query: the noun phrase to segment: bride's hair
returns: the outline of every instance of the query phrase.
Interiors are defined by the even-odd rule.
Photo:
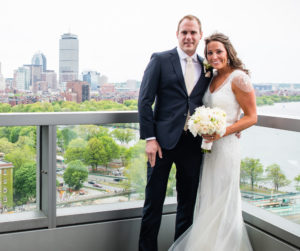
[[[210,42],[214,41],[221,42],[224,46],[227,52],[227,55],[229,60],[229,64],[232,68],[237,69],[239,69],[243,71],[247,74],[249,75],[249,70],[245,68],[245,67],[241,60],[237,57],[237,53],[230,41],[228,37],[222,33],[213,33],[212,35],[206,38],[205,39],[205,48],[204,52],[206,59],[207,57],[207,46]]]

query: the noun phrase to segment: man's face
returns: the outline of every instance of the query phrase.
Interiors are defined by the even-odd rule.
[[[200,34],[200,29],[199,25],[196,20],[194,20],[184,19],[181,23],[177,32],[177,37],[179,44],[180,47],[187,55],[192,56],[195,52],[197,48],[199,42],[202,37],[202,31]]]

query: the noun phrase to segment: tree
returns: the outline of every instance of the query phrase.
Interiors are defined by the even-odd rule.
[[[278,191],[279,187],[282,187],[288,185],[290,182],[283,173],[279,165],[277,164],[272,164],[266,168],[267,176],[272,182],[274,186],[275,191]]]
[[[64,156],[66,164],[74,160],[79,160],[84,161],[84,154],[87,144],[88,143],[84,140],[79,138],[75,139],[73,139],[69,144]]]
[[[100,138],[102,136],[108,136],[109,134],[109,129],[102,126],[90,125],[80,125],[78,129],[78,133],[80,137],[86,139],[87,141],[91,139],[92,138],[96,137]]]
[[[15,147],[13,143],[9,142],[7,138],[0,138],[0,152],[5,153],[5,154],[9,153],[15,149]]]
[[[62,152],[64,147],[63,144],[63,140],[62,131],[58,129],[57,132],[56,139],[57,137],[57,147],[61,149]]]
[[[68,146],[68,147],[77,148],[84,148],[87,146],[87,142],[84,139],[78,138],[71,140]]]
[[[119,147],[111,137],[107,136],[103,136],[99,138],[100,142],[103,144],[105,150],[106,156],[104,159],[106,161],[103,163],[107,168],[108,163],[114,159],[119,157]]]
[[[0,106],[0,113],[6,113],[11,111],[11,105],[6,103],[1,103]]]
[[[81,161],[77,160],[73,161],[71,161],[68,165],[63,175],[64,182],[70,187],[68,188],[72,188],[75,190],[79,190],[83,185],[84,181],[86,181],[88,177],[88,171],[87,169]]]
[[[300,173],[299,175],[294,178],[294,179],[296,182],[296,188],[299,192],[300,190]]]
[[[36,196],[36,164],[34,163],[25,163],[25,164],[15,171],[14,179],[13,183],[14,191],[14,200],[18,206],[19,205],[24,204],[29,201],[34,199]]]
[[[66,149],[68,145],[71,140],[76,138],[77,137],[76,133],[71,129],[69,128],[65,128],[62,130],[61,131],[63,143],[63,148]]]
[[[262,175],[263,173],[263,165],[261,164],[259,159],[247,158],[246,158],[241,161],[241,180],[249,179],[250,180],[251,188],[253,191],[255,185]]]
[[[34,139],[34,138],[27,136],[19,136],[18,141],[14,144],[18,147],[29,146],[33,149],[37,148],[36,147],[36,143]]]
[[[64,155],[65,163],[70,163],[71,161],[78,160],[84,161],[84,156],[85,148],[77,148],[69,147],[66,151]]]
[[[18,141],[19,135],[22,128],[23,127],[16,126],[15,128],[14,126],[10,132],[9,139],[10,142],[14,143]]]
[[[91,138],[88,142],[86,149],[84,153],[84,162],[89,165],[91,165],[92,169],[94,172],[97,171],[97,166],[103,164],[107,162],[106,158],[106,154],[103,143],[97,138]]]
[[[131,129],[125,128],[127,129],[117,129],[113,130],[111,134],[112,136],[123,144],[128,144],[131,140],[135,139],[135,131]]]
[[[19,137],[22,136],[28,136],[34,143],[34,147],[35,149],[36,135],[36,130],[37,132],[36,126],[24,126],[26,127],[22,127],[22,129],[20,131]]]
[[[5,160],[11,162],[12,162],[13,166],[14,166],[15,170],[26,164],[26,163],[35,161],[35,150],[31,147],[26,145],[21,148],[17,148],[11,152],[5,155]]]
[[[140,199],[144,199],[145,198],[145,194],[144,193],[147,180],[146,169],[146,158],[145,154],[141,154],[136,158],[132,159],[132,161],[128,162],[127,166],[125,168],[124,174],[128,181],[128,187],[130,187],[133,191],[139,195]]]
[[[147,181],[147,174],[146,170],[147,164],[147,158],[145,154],[146,153],[141,153],[132,158],[127,164],[124,171],[124,174],[127,179],[128,184],[123,184],[128,188],[129,188],[139,195],[140,200],[145,198],[145,193],[144,195],[145,188]],[[175,177],[176,171],[175,165],[173,163],[168,180],[166,195],[169,196],[173,196],[173,190],[176,185],[176,181]]]
[[[175,186],[176,188],[176,169],[175,164],[173,164],[169,175],[166,194],[168,196],[173,196],[173,190]]]
[[[12,128],[13,127],[0,127],[0,138],[7,138],[9,140],[10,135]]]
[[[123,168],[126,164],[126,155],[128,150],[127,148],[123,146],[119,146],[119,151],[120,157],[122,164]]]
[[[139,140],[136,144],[128,149],[125,153],[125,165],[132,159],[137,157],[141,154],[145,154],[145,141]]]
[[[138,101],[136,100],[125,100],[123,104],[129,108],[131,110],[137,110],[137,105]]]

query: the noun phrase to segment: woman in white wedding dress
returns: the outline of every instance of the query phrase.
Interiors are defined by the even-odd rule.
[[[247,251],[252,250],[243,221],[241,207],[241,197],[239,185],[240,175],[240,158],[239,139],[235,134],[253,125],[257,122],[255,95],[248,74],[232,45],[228,38],[224,35],[220,33],[216,33],[205,39],[205,55],[209,63],[215,70],[213,78],[207,91],[203,99],[205,106],[212,107],[218,107],[224,110],[227,114],[227,126],[225,135],[221,137],[218,135],[205,135],[203,140],[209,142],[213,141],[211,153],[205,154],[201,180],[199,185],[196,205],[194,215],[194,223],[172,246],[169,250],[184,251]],[[244,113],[244,117],[240,119],[241,109]]]

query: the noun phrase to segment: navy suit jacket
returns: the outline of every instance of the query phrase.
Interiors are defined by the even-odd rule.
[[[183,74],[178,53],[176,47],[172,50],[153,54],[144,74],[140,89],[138,105],[140,128],[140,139],[155,137],[163,149],[173,149],[176,145],[182,133],[187,116],[188,109],[192,115],[195,109],[203,104],[202,99],[211,79],[205,77],[203,66],[203,58],[197,56],[201,66],[201,75],[197,83],[189,96],[188,96]],[[152,107],[155,100],[154,112]]]

